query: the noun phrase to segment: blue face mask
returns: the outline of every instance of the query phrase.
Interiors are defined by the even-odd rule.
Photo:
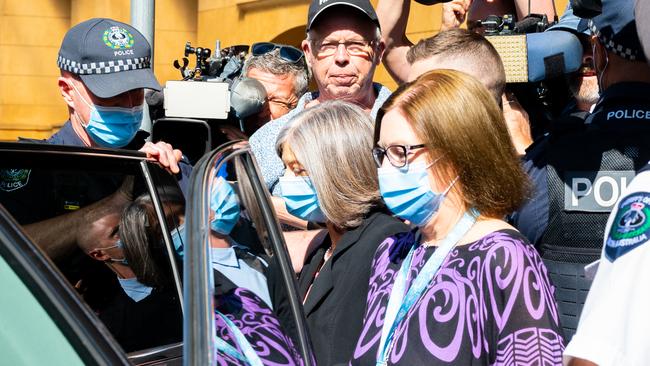
[[[91,104],[84,99],[73,84],[73,87],[84,103],[88,106],[91,111],[90,117],[86,124],[81,123],[93,141],[102,147],[117,148],[126,146],[133,138],[139,129],[141,125],[143,117],[143,106],[137,106],[128,108],[120,107],[111,107],[99,106]]]
[[[282,195],[289,213],[301,219],[308,221],[322,223],[326,222],[327,220],[319,205],[318,198],[314,187],[309,177],[298,176],[300,177],[280,177],[279,181]]]
[[[172,242],[173,240],[174,247],[178,255],[182,258],[184,254],[184,242],[186,237],[185,234],[185,224],[182,224],[172,231]]]
[[[237,196],[232,187],[223,177],[218,177],[212,186],[212,190],[210,204],[210,208],[214,213],[214,217],[210,224],[212,230],[223,235],[229,235],[235,225],[239,219],[240,213],[240,208]]]
[[[154,288],[146,286],[138,281],[136,277],[128,278],[129,279],[117,278],[124,292],[131,298],[136,302],[138,302],[144,299],[150,295],[153,289]]]
[[[428,169],[434,163],[427,165],[424,163],[417,163],[408,165],[408,170],[405,170],[393,167],[379,168],[378,173],[380,192],[384,201],[389,209],[396,215],[401,218],[408,221],[417,226],[421,227],[428,223],[438,210],[440,205],[447,193],[455,183],[458,178],[455,178],[443,193],[436,193],[431,190],[429,182]]]

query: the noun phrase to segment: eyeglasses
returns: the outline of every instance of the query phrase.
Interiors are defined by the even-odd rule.
[[[392,145],[385,148],[377,146],[372,149],[372,154],[376,164],[378,168],[382,166],[384,157],[385,156],[387,157],[391,165],[397,168],[401,168],[407,166],[408,162],[408,156],[412,150],[423,148],[425,147],[425,144],[420,144],[416,145]]]
[[[357,56],[364,57],[369,55],[371,51],[371,47],[374,41],[342,41],[338,42],[324,42],[317,45],[317,56],[322,58],[327,57],[334,55],[337,51],[340,45],[343,45],[347,52],[351,56]]]
[[[266,54],[275,50],[275,49],[279,49],[279,56],[284,60],[293,63],[300,61],[304,56],[303,52],[297,48],[287,45],[282,45],[269,42],[256,42],[251,47],[251,54],[254,56],[260,56]]]

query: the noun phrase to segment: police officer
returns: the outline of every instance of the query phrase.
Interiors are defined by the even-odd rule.
[[[647,308],[650,301],[650,293],[647,289],[650,278],[650,166],[648,166],[632,180],[611,214],[606,228],[603,249],[597,272],[585,304],[576,333],[564,352],[565,359],[570,366],[589,365],[650,365],[650,350],[647,346],[650,341],[650,313]]]
[[[579,70],[567,75],[569,88],[572,94],[573,98],[564,109],[560,117],[560,123],[570,120],[572,122],[582,124],[589,114],[593,105],[598,101],[599,97],[598,81],[593,66],[593,61],[592,48],[590,42],[591,36],[591,32],[588,25],[588,19],[582,19],[574,15],[570,1],[563,14],[558,22],[546,30],[547,32],[564,31],[574,34],[579,40],[582,46],[583,50],[582,64]]]
[[[104,18],[86,20],[71,28],[64,37],[59,51],[57,63],[62,75],[58,78],[58,86],[69,111],[69,119],[60,130],[45,141],[51,144],[94,147],[123,148],[142,151],[179,177],[181,187],[185,187],[192,167],[182,157],[181,151],[164,142],[146,142],[147,133],[140,130],[143,116],[144,88],[160,90],[160,86],[151,69],[151,47],[142,34],[127,24]],[[64,213],[58,208],[39,210],[38,216],[31,210],[23,217],[17,217],[23,223],[31,223],[24,227],[35,241],[54,259],[67,255],[85,236],[71,237],[75,228],[88,226],[95,214],[101,218],[104,212],[120,211],[130,198],[125,189],[119,190],[120,182],[99,181],[90,177],[90,182],[66,182],[62,183],[79,187],[62,193],[60,187],[46,187],[58,194],[68,194],[62,201],[76,202],[81,209],[52,220],[42,221]],[[12,193],[12,197],[27,196],[47,184],[46,179],[33,179],[30,185]],[[96,197],[88,202],[83,202],[71,196]],[[14,209],[20,214],[20,207]],[[105,198],[100,203],[95,200]]]
[[[59,131],[48,139],[48,143],[65,145],[139,149],[175,173],[179,172],[178,164],[182,155],[180,151],[163,142],[154,143],[144,141],[145,133],[138,134],[143,117],[144,88],[160,91],[161,88],[151,69],[151,47],[142,34],[127,24],[104,18],[98,18],[85,21],[71,28],[66,34],[60,48],[57,63],[62,75],[58,78],[58,86],[69,111],[69,119]]]
[[[556,287],[556,294],[567,341],[573,335],[590,283],[584,276],[584,266],[599,258],[607,218],[622,191],[650,158],[650,146],[647,142],[650,135],[650,71],[636,33],[633,0],[602,0],[602,14],[590,19],[594,65],[598,80],[601,96],[593,111],[581,128],[551,134],[528,149],[525,166],[534,183],[534,195],[514,216],[514,224],[540,251]]]

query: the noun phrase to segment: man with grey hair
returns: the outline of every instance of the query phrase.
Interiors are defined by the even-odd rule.
[[[255,116],[254,120],[248,122],[254,124],[250,129],[255,131],[271,120],[277,119],[285,115],[295,108],[300,97],[307,91],[309,80],[309,73],[303,52],[295,47],[267,42],[260,42],[252,45],[251,54],[244,63],[242,75],[246,77],[258,80],[265,88],[267,95],[267,101],[263,110]]]
[[[250,143],[268,187],[274,194],[278,194],[277,182],[284,170],[283,163],[276,154],[275,144],[279,131],[295,114],[318,103],[328,100],[345,100],[358,105],[373,117],[391,92],[383,86],[372,82],[375,69],[380,62],[385,47],[379,28],[379,24],[376,13],[368,0],[338,0],[326,1],[312,0],[308,11],[307,38],[301,43],[307,62],[314,76],[318,91],[303,95],[294,110],[282,117],[267,124],[250,137]]]

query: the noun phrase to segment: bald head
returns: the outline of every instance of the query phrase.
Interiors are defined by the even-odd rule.
[[[460,29],[454,29],[441,32],[434,36],[421,40],[408,51],[407,59],[411,66],[408,77],[408,81],[412,81],[425,72],[436,69],[451,69],[464,72],[478,79],[493,95],[499,105],[501,101],[501,96],[505,88],[505,70],[496,49],[483,36]]]

